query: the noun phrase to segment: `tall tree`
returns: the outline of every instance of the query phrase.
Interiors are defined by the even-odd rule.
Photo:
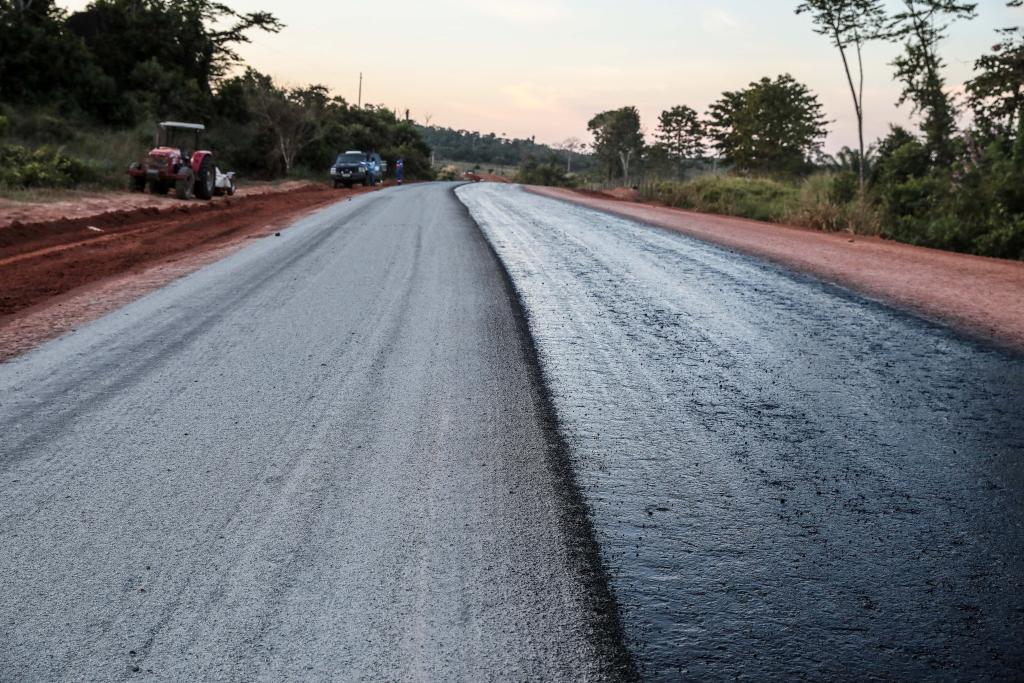
[[[894,60],[896,76],[904,85],[898,104],[913,102],[914,111],[923,117],[921,128],[925,136],[926,147],[936,163],[942,165],[950,163],[954,157],[952,141],[956,128],[956,105],[945,89],[945,80],[942,74],[944,63],[938,53],[938,45],[944,38],[950,22],[960,19],[972,19],[975,15],[976,3],[956,0],[902,0],[902,9],[891,16],[886,27],[887,34],[890,38],[903,41],[904,53]]]
[[[274,16],[266,12],[239,13],[214,0],[93,0],[86,8],[68,16],[65,29],[84,43],[97,66],[114,81],[119,95],[126,105],[145,98],[154,99],[155,113],[174,113],[180,116],[201,117],[208,113],[213,88],[239,60],[236,47],[249,41],[248,32],[255,30],[278,32],[283,26]]]
[[[331,104],[326,87],[315,85],[292,89],[277,88],[270,77],[249,69],[245,77],[248,105],[253,114],[272,134],[274,141],[272,155],[281,165],[286,176],[292,169],[296,158],[302,150],[326,134],[325,122],[329,120],[326,114]]]
[[[1013,136],[1024,118],[1024,34],[1019,26],[999,29],[1000,41],[994,45],[990,54],[983,55],[975,63],[976,76],[966,84],[968,103],[974,114],[976,126],[991,135]],[[1006,4],[1010,7],[1024,7],[1024,0],[1012,0]]]
[[[635,106],[627,106],[619,109],[602,112],[594,116],[588,123],[588,128],[594,136],[593,150],[596,156],[604,161],[609,172],[617,163],[621,168],[624,181],[629,183],[629,172],[631,161],[640,156],[644,145],[639,113]]]
[[[773,80],[766,77],[750,84],[747,89],[725,93],[709,109],[707,126],[715,147],[723,158],[742,171],[796,173],[804,172],[819,153],[827,130],[823,108],[816,94],[787,73]]]
[[[665,150],[668,159],[677,162],[688,159],[695,159],[703,157],[705,153],[705,138],[706,132],[697,112],[689,106],[679,105],[660,113],[659,124],[656,133],[657,144]]]
[[[816,32],[829,38],[839,52],[852,99],[858,127],[859,161],[858,172],[861,192],[863,193],[866,178],[863,99],[864,85],[863,47],[866,42],[878,37],[884,20],[884,11],[880,0],[806,0],[797,7],[797,14],[809,13],[812,17]],[[856,61],[856,73],[851,63],[854,57]]]

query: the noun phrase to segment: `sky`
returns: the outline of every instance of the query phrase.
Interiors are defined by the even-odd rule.
[[[589,141],[585,123],[598,111],[632,105],[639,107],[646,132],[653,135],[659,112],[682,103],[703,112],[725,90],[736,90],[761,77],[789,73],[819,94],[830,120],[829,152],[856,142],[856,121],[838,53],[825,38],[812,32],[810,17],[794,15],[795,0],[462,0],[318,1],[226,0],[238,11],[269,10],[287,26],[279,35],[252,33],[253,42],[239,50],[249,64],[286,85],[322,84],[354,103],[357,98],[360,71],[363,75],[363,101],[405,111],[419,122],[521,137],[535,136],[539,142],[556,143],[572,135]],[[996,41],[995,28],[1024,24],[1024,9],[1008,9],[1004,0],[979,0],[978,18],[952,26],[942,49],[948,82],[956,90],[970,76],[974,60]],[[865,127],[869,141],[886,133],[889,123],[908,123],[910,106],[894,107],[900,91],[889,65],[899,49],[877,42],[866,47]],[[72,10],[86,6],[84,1],[59,3]]]

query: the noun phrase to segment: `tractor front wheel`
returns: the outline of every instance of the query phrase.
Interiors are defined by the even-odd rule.
[[[175,193],[177,198],[184,200],[191,199],[194,195],[194,191],[195,179],[194,174],[191,168],[186,168],[183,172],[182,178],[178,179],[175,183]]]
[[[149,189],[152,194],[159,195],[165,195],[169,187],[162,181],[158,180],[154,180],[149,182]]]
[[[214,194],[216,175],[216,171],[213,165],[212,158],[208,155],[203,158],[195,180],[195,195],[201,199],[208,200],[212,198]]]

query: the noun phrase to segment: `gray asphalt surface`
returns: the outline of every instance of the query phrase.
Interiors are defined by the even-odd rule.
[[[528,318],[543,373],[622,613],[623,628],[642,674],[654,680],[1020,680],[1024,669],[1024,357],[1001,352],[820,281],[674,233],[508,187],[484,184],[457,190],[509,269]]]
[[[550,421],[525,333],[499,264],[449,185],[415,185],[364,195],[332,207],[0,368],[0,680],[235,679],[594,679],[626,673],[592,537]]]

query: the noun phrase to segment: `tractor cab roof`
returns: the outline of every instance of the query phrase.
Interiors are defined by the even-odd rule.
[[[202,124],[188,123],[168,121],[158,123],[160,128],[168,128],[183,129],[199,131],[205,130],[205,126]]]

